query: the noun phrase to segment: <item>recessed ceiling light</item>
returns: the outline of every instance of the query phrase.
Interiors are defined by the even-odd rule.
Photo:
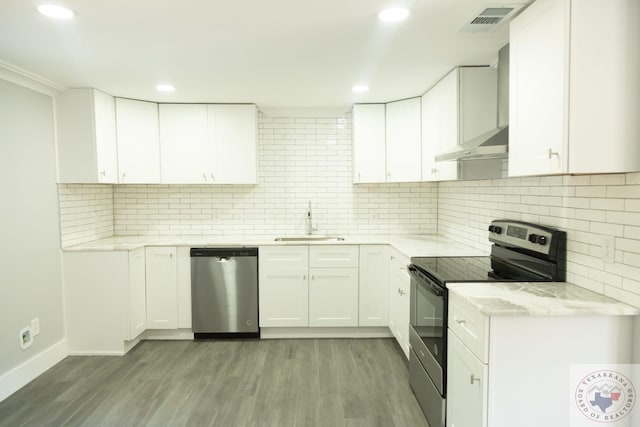
[[[409,16],[409,10],[404,8],[390,8],[384,10],[380,12],[378,16],[381,21],[388,22],[396,22],[401,21],[405,19]]]
[[[45,16],[50,17],[56,19],[70,19],[74,17],[74,12],[66,7],[54,4],[43,4],[38,6],[38,11]]]
[[[173,92],[175,91],[175,87],[171,85],[167,84],[158,84],[156,87],[157,90],[163,92]]]
[[[360,93],[367,92],[369,91],[369,87],[366,85],[359,84],[352,87],[352,91],[356,93]]]

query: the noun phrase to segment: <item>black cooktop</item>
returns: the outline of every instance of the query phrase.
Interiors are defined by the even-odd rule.
[[[487,256],[474,256],[472,257],[415,257],[411,258],[411,263],[425,274],[441,284],[449,282],[476,282],[505,281],[548,281],[548,279],[526,271],[501,271],[497,270],[492,267],[491,257]]]

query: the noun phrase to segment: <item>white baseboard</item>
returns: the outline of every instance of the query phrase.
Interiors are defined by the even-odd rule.
[[[387,338],[393,336],[388,327],[349,327],[323,328],[315,327],[311,328],[299,327],[276,327],[270,328],[261,327],[261,339],[276,339],[299,338]]]
[[[45,350],[0,376],[0,402],[4,400],[50,368],[65,358],[68,354],[67,343],[65,338]]]
[[[165,330],[156,330],[148,329],[139,337],[143,340],[194,340],[194,335],[191,328],[187,329]]]

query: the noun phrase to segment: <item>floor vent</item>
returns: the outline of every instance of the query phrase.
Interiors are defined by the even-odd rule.
[[[489,32],[510,19],[523,7],[521,6],[502,6],[498,7],[486,7],[476,13],[457,30],[460,32],[469,32],[473,33],[478,32]]]

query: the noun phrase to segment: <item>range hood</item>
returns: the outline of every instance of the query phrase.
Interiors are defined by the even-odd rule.
[[[508,149],[509,78],[509,45],[505,45],[499,52],[498,61],[498,103],[497,125],[496,128],[467,141],[460,145],[453,151],[434,156],[436,161],[444,161],[457,160],[462,161],[469,160],[492,159],[502,159],[507,157]]]

